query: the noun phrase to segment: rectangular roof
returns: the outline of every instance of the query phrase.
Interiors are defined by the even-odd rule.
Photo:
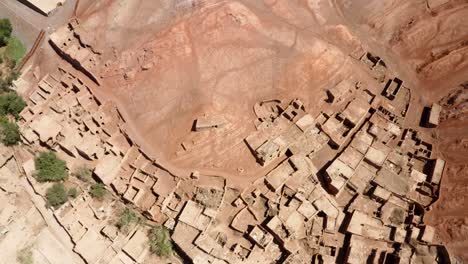
[[[26,0],[28,3],[32,5],[40,11],[46,15],[48,15],[54,11],[57,7],[62,5],[67,1],[65,0]]]

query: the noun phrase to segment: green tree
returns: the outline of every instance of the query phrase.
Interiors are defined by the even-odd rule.
[[[143,222],[143,219],[140,217],[133,211],[126,207],[121,213],[117,222],[116,221],[116,226],[122,231],[128,231],[129,227],[134,224],[139,224]]]
[[[3,144],[7,146],[9,146],[16,145],[20,140],[20,135],[19,128],[17,124],[9,121],[5,116],[1,116],[3,117],[0,117],[0,139]]]
[[[100,183],[96,183],[92,185],[89,192],[91,196],[98,199],[102,199],[106,193],[106,190],[104,184]]]
[[[11,36],[12,30],[12,26],[10,21],[8,20],[10,19],[0,19],[0,47],[4,46],[7,44],[8,40]]]
[[[19,73],[16,71],[14,70],[8,74],[5,78],[0,78],[0,92],[4,92],[11,91],[10,88],[13,82],[14,81],[19,77]],[[14,62],[13,65],[14,67]]]
[[[19,117],[19,113],[25,108],[27,104],[26,103],[21,96],[19,96],[16,92],[12,91],[0,96],[0,115],[3,115],[10,114],[16,117],[17,118]]]
[[[46,198],[49,206],[51,206],[55,208],[58,207],[68,201],[68,194],[63,183],[56,183],[46,190]]]
[[[68,196],[74,198],[76,198],[77,197],[79,193],[77,189],[74,187],[73,187],[69,189],[68,192]]]
[[[24,56],[26,52],[26,48],[23,44],[19,39],[15,37],[12,37],[8,39],[7,45],[5,51],[5,56],[15,63],[16,66],[19,62]]]
[[[151,229],[149,235],[149,244],[151,252],[159,256],[163,257],[167,257],[171,256],[173,251],[172,242],[170,238],[169,231],[165,228],[161,226],[158,226]]]
[[[36,172],[34,176],[39,182],[52,181],[61,181],[67,179],[68,175],[66,166],[66,162],[58,158],[55,153],[50,151],[48,152],[44,152],[40,153],[38,157],[36,157],[35,162]]]

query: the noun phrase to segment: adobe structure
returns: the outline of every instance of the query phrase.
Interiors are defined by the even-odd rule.
[[[437,103],[427,105],[425,111],[406,76],[396,75],[399,70],[364,43],[353,43],[343,63],[355,70],[356,74],[339,74],[311,95],[299,92],[265,96],[261,100],[237,99],[248,105],[251,115],[242,116],[243,123],[240,127],[229,111],[194,111],[190,118],[171,120],[178,128],[180,120],[185,120],[186,134],[174,136],[179,144],[171,159],[154,151],[151,137],[134,131],[136,122],[127,108],[105,96],[110,82],[122,89],[133,89],[131,81],[163,64],[165,55],[154,54],[158,49],[148,45],[175,46],[175,56],[189,56],[190,48],[183,48],[184,36],[178,34],[175,43],[151,43],[135,52],[109,58],[101,44],[96,45],[96,37],[84,27],[78,17],[49,35],[48,44],[60,59],[43,74],[32,88],[16,87],[20,91],[26,91],[28,107],[21,112],[19,122],[23,146],[14,159],[37,193],[44,196],[46,185],[34,179],[34,154],[44,150],[51,150],[66,161],[70,172],[84,164],[93,169],[93,177],[105,185],[113,199],[98,204],[85,192],[52,213],[71,239],[72,249],[84,263],[155,263],[148,246],[148,226],[138,226],[126,233],[117,229],[110,221],[120,207],[131,207],[143,215],[151,226],[164,226],[170,233],[177,255],[161,263],[229,264],[242,263],[457,263],[436,236],[436,228],[425,221],[425,215],[439,199],[446,166],[445,158],[438,149],[438,139],[433,133],[444,117],[443,106]],[[115,90],[122,97],[128,96],[137,106],[140,94]],[[444,1],[427,1],[428,12],[447,5]],[[244,12],[246,7],[238,3],[227,8],[236,14]],[[139,113],[139,118],[150,121],[161,112]],[[184,114],[187,108],[166,108],[165,103],[160,110]],[[193,1],[193,6],[212,7],[203,1]],[[244,159],[251,160],[253,165],[240,167]],[[232,23],[248,23],[239,15]],[[9,160],[13,154],[5,152],[2,159]],[[168,34],[177,33],[179,28],[175,26]],[[131,68],[122,66],[127,62],[133,63]],[[153,137],[164,137],[154,131]],[[159,98],[158,90],[152,98]]]

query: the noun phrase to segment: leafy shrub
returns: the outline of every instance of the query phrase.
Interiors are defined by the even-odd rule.
[[[39,182],[52,181],[59,181],[67,179],[68,175],[66,167],[66,162],[58,158],[55,153],[48,151],[50,152],[44,152],[40,153],[38,157],[36,157],[35,162],[36,172],[34,176]]]
[[[139,224],[143,222],[143,219],[140,217],[133,211],[128,208],[125,208],[121,213],[117,222],[116,225],[121,231],[128,231],[129,227],[134,224]]]
[[[8,20],[10,19],[0,19],[0,47],[4,46],[7,44],[8,40],[11,36],[12,30],[12,26],[10,21]]]
[[[50,187],[46,192],[46,198],[49,206],[56,207],[57,207],[63,204],[68,201],[68,194],[63,184],[64,183],[56,183]]]
[[[76,198],[77,197],[79,193],[77,189],[74,186],[72,189],[71,187],[68,191],[68,196],[74,198]]]
[[[149,243],[151,252],[159,256],[164,257],[168,257],[172,255],[173,251],[172,243],[169,235],[169,231],[165,228],[161,226],[159,226],[151,229],[149,235]]]
[[[92,185],[89,192],[91,196],[98,199],[102,199],[106,193],[106,190],[104,184],[100,183],[96,183]]]
[[[17,38],[16,37],[12,37],[8,39],[7,44],[5,51],[5,56],[14,62],[15,62],[15,66],[22,59],[26,52],[26,49],[22,42]]]
[[[15,145],[20,141],[20,135],[19,128],[17,124],[9,121],[6,117],[2,116],[1,118],[0,116],[0,139],[2,143],[6,146],[10,146]]]
[[[91,181],[92,177],[92,170],[89,168],[85,166],[81,166],[77,168],[77,169],[74,173],[75,177],[76,177],[80,180],[84,182],[88,182]]]
[[[8,92],[7,94],[0,96],[0,115],[3,115],[10,114],[18,118],[20,112],[25,108],[27,104],[26,103],[21,96],[20,96],[15,92]]]

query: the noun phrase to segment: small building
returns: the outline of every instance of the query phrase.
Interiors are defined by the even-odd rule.
[[[271,162],[277,158],[281,156],[286,149],[286,143],[279,137],[273,140],[268,140],[263,144],[256,150],[256,154],[259,161],[263,166],[267,165]]]
[[[74,251],[78,253],[87,263],[97,263],[101,257],[103,252],[109,247],[111,243],[110,240],[105,240],[103,236],[100,235],[92,229],[89,229],[81,238],[76,244]]]
[[[273,236],[265,230],[260,226],[257,225],[250,231],[249,236],[256,244],[262,248],[266,248],[273,240]]]
[[[217,128],[222,128],[227,123],[225,119],[222,117],[207,117],[203,116],[205,117],[198,118],[195,123],[195,131],[200,131],[208,129]]]
[[[107,155],[100,159],[94,171],[94,173],[103,183],[107,185],[111,183],[117,175],[120,169],[121,165],[121,157],[116,156],[112,155]]]
[[[45,15],[46,16],[48,16],[54,12],[56,8],[63,5],[66,1],[67,0],[20,0],[20,1],[39,12]]]
[[[426,225],[420,234],[420,237],[421,241],[431,244],[433,240],[435,235],[435,231],[434,227]]]
[[[45,115],[33,121],[30,125],[31,129],[36,133],[37,133],[41,142],[46,143],[50,140],[55,141],[56,138],[62,129],[62,127],[57,121],[53,119],[48,115]]]
[[[440,184],[445,165],[445,161],[441,159],[436,159],[434,165],[433,174],[432,172],[431,182],[434,184]]]
[[[314,118],[309,114],[306,114],[297,121],[296,120],[296,124],[301,130],[301,131],[305,132],[313,127],[315,127],[314,126],[316,122]]]
[[[281,189],[281,188],[290,176],[294,173],[294,169],[289,161],[290,160],[286,160],[273,170],[266,175],[265,180],[266,184],[275,192]]]
[[[390,238],[390,232],[391,232],[390,228],[383,226],[382,222],[377,219],[360,212],[356,210],[353,213],[346,230],[349,233],[365,237],[376,240],[386,240]]]
[[[310,219],[315,216],[318,212],[318,210],[307,200],[306,200],[302,202],[302,204],[298,207],[297,211],[307,219],[307,220]]]
[[[448,2],[450,1],[448,0],[428,0],[427,3],[428,7],[431,9],[435,9],[447,3]]]
[[[391,194],[391,192],[377,185],[372,194],[373,197],[379,199],[386,201],[390,198]]]
[[[363,98],[359,97],[354,100],[350,102],[342,113],[342,116],[349,121],[354,125],[356,125],[362,122],[362,121],[366,116],[370,107],[369,103]]]
[[[391,79],[388,81],[383,93],[384,96],[391,100],[394,100],[399,91],[402,84],[402,82],[400,79],[396,78],[392,79],[394,80]]]
[[[127,254],[135,261],[138,263],[142,263],[149,252],[149,247],[148,238],[146,234],[140,229],[133,234],[133,235],[130,239],[125,245],[122,250]]]
[[[439,124],[440,115],[441,111],[442,110],[440,105],[435,103],[434,103],[431,108],[428,120],[428,124],[433,127],[438,126]]]
[[[404,196],[410,191],[410,187],[413,186],[414,182],[411,178],[405,177],[401,175],[396,174],[386,168],[382,168],[377,174],[373,181],[380,186],[385,189],[400,196]]]
[[[200,231],[205,231],[211,223],[211,217],[207,216],[205,211],[204,210],[205,208],[199,204],[191,200],[188,200],[183,210],[179,216],[179,221],[180,221]]]
[[[338,103],[342,102],[345,98],[351,94],[355,88],[355,84],[350,80],[343,80],[334,87],[326,90],[327,100],[328,103]]]
[[[342,161],[340,159],[336,159],[326,170],[327,175],[332,179],[333,179],[339,176],[343,176],[344,178],[348,179],[353,175],[354,171],[354,170]]]

